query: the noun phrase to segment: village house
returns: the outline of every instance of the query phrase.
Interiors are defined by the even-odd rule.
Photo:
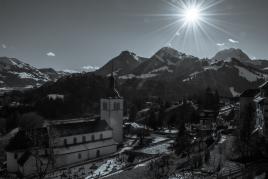
[[[251,130],[250,128],[252,134],[256,134],[261,135],[267,139],[268,139],[268,98],[267,100],[268,94],[268,82],[263,83],[259,88],[255,89],[249,89],[243,92],[240,96],[240,115],[239,120],[240,118],[239,124],[239,128],[242,129],[245,124],[244,124],[249,112],[249,108],[253,111],[252,114],[252,118],[250,122]]]
[[[108,155],[116,152],[119,144],[123,143],[123,100],[115,88],[114,78],[111,74],[110,81],[110,91],[107,97],[100,100],[100,119],[82,118],[67,120],[63,120],[57,123],[56,121],[49,122],[49,120],[43,128],[27,130],[26,131],[20,130],[15,137],[11,139],[6,149],[7,161],[7,172],[17,174],[19,173],[25,176],[33,174],[53,168],[53,169],[70,165]]]
[[[255,126],[255,131],[259,131],[261,135],[263,135],[267,140],[268,136],[268,101],[267,96],[268,98],[268,82],[265,83],[259,87],[259,93],[255,96],[254,100],[256,108]]]

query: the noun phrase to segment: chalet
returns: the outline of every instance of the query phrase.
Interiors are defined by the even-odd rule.
[[[204,130],[208,130],[208,131],[212,130],[216,128],[216,124],[217,112],[215,110],[207,109],[201,109],[203,110],[199,110],[199,116],[200,124],[201,128],[199,129]]]
[[[255,117],[255,131],[260,131],[261,134],[267,138],[268,136],[268,98],[267,100],[268,94],[268,82],[265,83],[259,87],[259,93],[254,97],[254,101],[256,110]]]
[[[257,110],[255,109],[255,105],[254,101],[255,97],[259,92],[259,89],[249,89],[245,91],[240,95],[240,103],[239,120],[239,124],[238,128],[241,129],[243,129],[245,125],[245,119],[249,117],[248,112],[249,114],[249,109],[252,109],[253,111]],[[254,130],[254,125],[255,123],[254,118],[253,116],[250,122],[250,126],[252,126],[252,129],[250,129],[251,131]],[[240,130],[241,132],[243,131],[241,130]]]
[[[247,90],[241,94],[240,99],[240,114],[239,129],[243,128],[244,123],[245,119],[249,116],[249,112],[252,117],[251,121],[250,122],[250,126],[252,126],[250,133],[255,134],[261,135],[268,139],[268,98],[267,100],[268,94],[268,82],[263,83],[259,88],[255,89],[251,89]]]
[[[7,169],[9,173],[19,173],[25,176],[38,173],[38,171],[53,169],[79,163],[110,154],[116,153],[118,144],[123,143],[123,100],[115,88],[114,79],[113,75],[111,75],[110,80],[111,80],[110,87],[111,89],[107,97],[100,100],[100,119],[81,118],[74,120],[64,120],[61,122],[51,122],[47,121],[45,127],[38,129],[33,129],[24,131],[20,130],[15,137],[11,139],[6,149],[7,159]]]

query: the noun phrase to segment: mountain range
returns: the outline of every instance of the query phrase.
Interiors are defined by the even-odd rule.
[[[115,75],[123,86],[131,84],[133,88],[138,89],[157,90],[149,88],[148,85],[152,85],[152,81],[156,83],[162,83],[161,88],[169,88],[167,94],[173,96],[176,92],[183,96],[191,95],[197,92],[198,89],[209,87],[217,89],[222,96],[237,96],[246,89],[256,87],[265,81],[268,76],[267,70],[268,65],[268,61],[264,60],[253,60],[249,58],[249,56],[240,49],[228,49],[218,52],[212,59],[201,59],[178,51],[169,47],[164,47],[157,52],[150,58],[146,58],[140,57],[133,53],[129,52],[123,52],[118,56],[114,58],[101,68],[94,73],[105,76],[109,76],[112,70]],[[134,80],[136,83],[132,84]]]
[[[102,67],[94,72],[86,73],[80,75],[94,75],[101,76],[105,78],[113,74],[117,79],[119,87],[126,96],[129,92],[134,93],[148,95],[157,95],[171,98],[192,95],[196,93],[200,90],[209,87],[217,89],[222,96],[237,96],[246,89],[256,87],[263,83],[268,76],[268,61],[264,60],[253,60],[245,53],[240,49],[233,48],[220,51],[215,56],[210,59],[201,59],[178,51],[169,47],[164,47],[158,51],[150,58],[141,57],[132,52],[124,51],[110,61]],[[0,87],[29,86],[39,86],[49,81],[54,81],[66,75],[66,73],[56,71],[50,68],[44,69],[38,69],[20,61],[12,58],[2,57],[0,60]],[[77,75],[69,75],[65,83],[74,76],[77,78]],[[56,82],[50,85],[55,87],[60,83]]]
[[[4,90],[4,89],[13,88],[31,88],[40,86],[45,83],[49,81],[55,81],[61,77],[67,75],[68,73],[60,71],[56,71],[52,68],[38,69],[32,66],[17,59],[13,58],[4,57],[0,57],[0,88]]]

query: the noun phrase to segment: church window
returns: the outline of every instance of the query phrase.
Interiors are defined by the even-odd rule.
[[[96,152],[96,157],[99,157],[100,155],[100,151],[98,149]]]
[[[107,102],[103,102],[103,110],[106,111],[107,111]]]
[[[67,146],[67,139],[64,139],[64,145]]]
[[[120,103],[116,102],[114,104],[114,110],[120,110]]]
[[[83,136],[82,139],[83,143],[87,142],[86,141],[86,136]]]

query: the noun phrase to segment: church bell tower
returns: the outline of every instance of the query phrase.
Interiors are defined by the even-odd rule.
[[[123,142],[123,99],[118,92],[115,87],[115,79],[112,71],[111,75],[110,76],[110,82],[108,95],[104,98],[101,99],[101,104],[100,108],[101,114],[101,120],[105,120],[112,129],[113,131],[113,138],[116,142],[121,143]]]

